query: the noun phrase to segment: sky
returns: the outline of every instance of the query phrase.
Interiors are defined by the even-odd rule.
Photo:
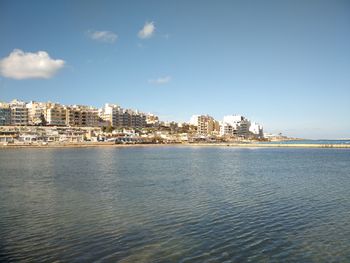
[[[66,104],[81,104],[102,107],[106,102],[157,114],[164,120],[189,121],[192,114],[209,114],[220,121],[224,115],[239,114],[264,125],[264,131],[302,138],[350,138],[350,1],[331,0],[235,1],[230,0],[208,1],[203,0],[177,1],[35,1],[0,0],[0,101],[9,101],[16,98],[26,101],[51,101]]]

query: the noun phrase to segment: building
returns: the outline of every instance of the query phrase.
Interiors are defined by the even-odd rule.
[[[263,126],[255,122],[252,122],[250,126],[249,131],[251,132],[252,136],[259,138],[264,138],[263,127]]]
[[[110,125],[114,127],[119,127],[142,128],[146,126],[146,114],[140,112],[136,110],[126,109],[124,109],[117,105],[113,104],[105,104],[104,108],[101,109],[99,113],[100,117]]]
[[[225,122],[220,122],[220,135],[223,136],[233,136],[234,134],[234,127],[231,125]]]
[[[189,124],[194,126],[198,126],[198,117],[201,115],[192,115],[190,119],[190,120]]]
[[[129,119],[127,127],[138,128],[142,128],[146,126],[146,114],[142,113],[137,110],[130,110],[130,109],[126,111],[129,115]]]
[[[223,136],[232,136],[248,138],[250,136],[250,132],[249,129],[251,124],[250,121],[243,116],[239,115],[227,115],[229,116],[224,116],[223,120],[220,124],[220,135]]]
[[[28,123],[31,125],[45,125],[46,123],[46,114],[47,108],[50,103],[37,102],[31,101],[31,102],[26,104],[26,106],[28,109]]]
[[[74,105],[70,107],[66,107],[66,125],[69,126],[79,126],[94,127],[98,127],[100,122],[99,121],[99,114],[98,109],[92,107],[86,106]]]
[[[88,107],[85,109],[86,119],[85,126],[90,127],[99,127],[101,124],[101,120],[98,113],[98,109],[93,107]]]
[[[149,114],[146,114],[146,124],[149,126],[158,126],[159,124],[159,117],[151,113],[147,113]]]
[[[63,105],[56,103],[51,103],[46,110],[46,119],[47,125],[58,126],[65,126],[66,124],[66,111],[67,113],[66,107],[63,106]]]
[[[0,126],[9,125],[11,125],[11,112],[10,105],[6,103],[0,103]]]
[[[121,110],[120,106],[113,104],[111,104],[107,103],[103,108],[99,110],[99,117],[109,125],[115,127],[117,127],[119,122],[120,122],[120,116]]]
[[[28,125],[28,110],[26,107],[26,103],[22,101],[14,100],[10,102],[11,116],[11,125],[19,126]]]
[[[217,121],[212,117],[208,115],[198,115],[197,118],[197,133],[201,135],[209,135],[214,134],[218,132],[220,128],[218,121]]]

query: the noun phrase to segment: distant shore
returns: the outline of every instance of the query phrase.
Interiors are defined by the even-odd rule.
[[[184,143],[162,144],[119,144],[104,142],[98,143],[97,141],[93,143],[49,143],[44,145],[42,144],[8,144],[6,145],[0,144],[0,149],[28,148],[77,148],[100,147],[114,147],[118,148],[133,147],[162,147],[166,146],[185,147],[223,147],[246,148],[350,148],[350,144],[313,144],[297,143],[293,144],[277,143],[270,143],[272,144],[264,143]]]

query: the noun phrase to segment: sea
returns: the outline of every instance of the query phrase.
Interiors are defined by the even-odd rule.
[[[350,262],[350,149],[322,148],[254,148],[175,146],[117,147],[29,149],[0,149],[0,262]]]
[[[350,145],[350,140],[329,140],[323,139],[325,140],[294,140],[278,141],[266,142],[262,142],[260,143],[271,144],[311,144],[330,145]]]

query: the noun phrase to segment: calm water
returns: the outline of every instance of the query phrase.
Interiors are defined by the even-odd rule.
[[[0,150],[0,261],[69,262],[291,262],[350,262],[350,149],[253,149],[190,147],[141,147],[134,148],[46,149],[20,149]]]
[[[343,144],[347,145],[350,144],[350,140],[291,140],[289,141],[271,142],[263,142],[261,143],[274,144],[323,144],[325,145],[332,144],[334,145]]]

